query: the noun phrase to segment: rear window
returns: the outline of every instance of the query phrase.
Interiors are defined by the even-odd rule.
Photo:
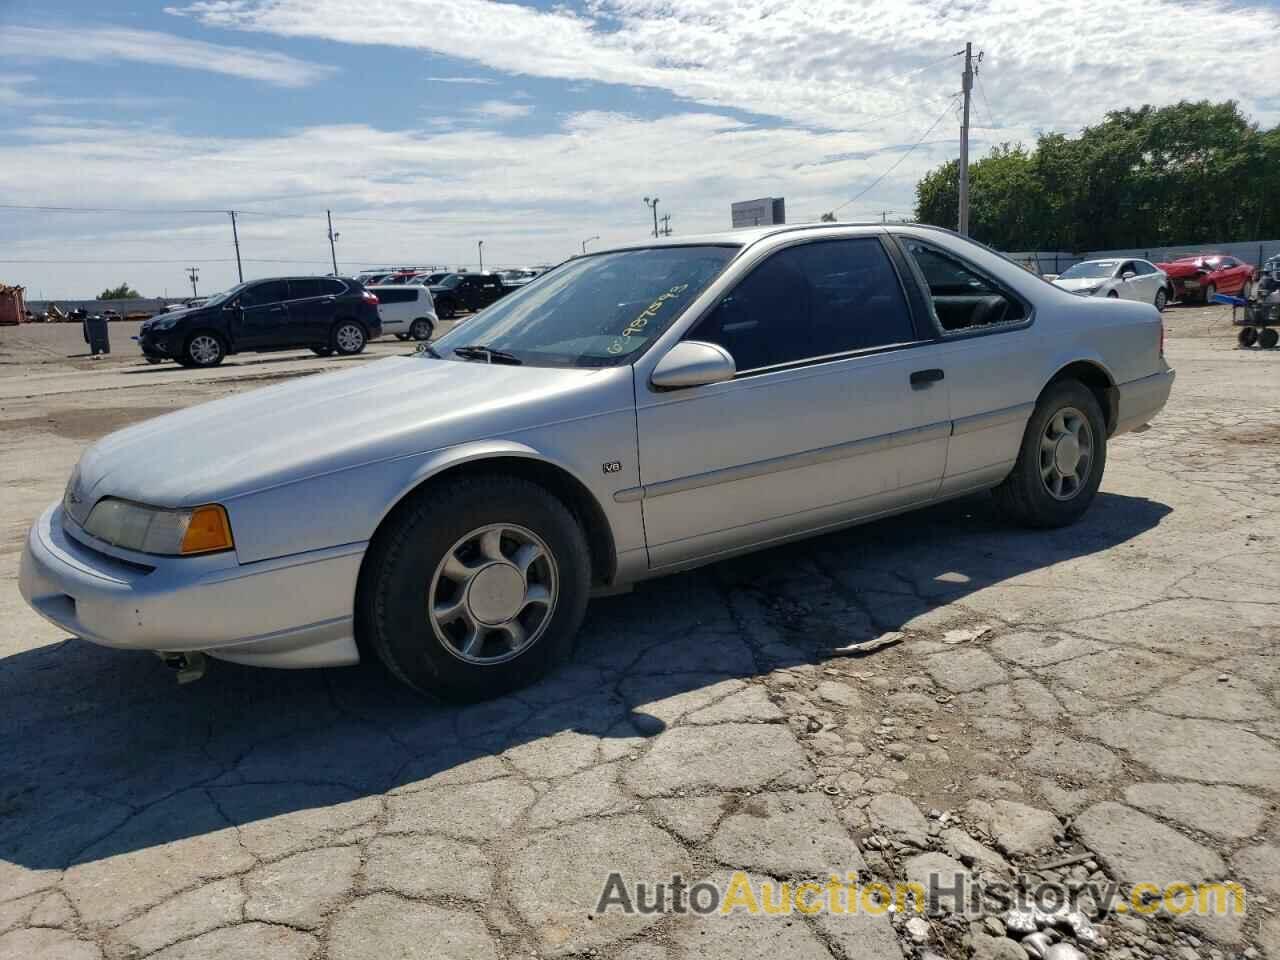
[[[420,288],[413,286],[405,286],[401,287],[379,287],[371,291],[378,297],[380,303],[387,304],[394,303],[417,302]]]

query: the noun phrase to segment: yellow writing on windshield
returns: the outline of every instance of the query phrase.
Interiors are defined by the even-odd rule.
[[[626,338],[641,334],[650,320],[655,318],[661,310],[665,302],[675,298],[688,289],[689,284],[679,284],[660,294],[649,306],[627,325],[618,337],[617,335],[607,349],[610,354],[620,354],[628,350]]]

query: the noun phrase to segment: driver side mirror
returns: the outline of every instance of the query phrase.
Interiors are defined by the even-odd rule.
[[[731,380],[736,375],[736,364],[731,355],[722,346],[700,341],[682,341],[675,346],[658,362],[651,375],[650,382],[657,389],[677,389],[711,384]]]

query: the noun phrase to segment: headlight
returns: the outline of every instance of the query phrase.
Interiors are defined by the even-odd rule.
[[[1079,288],[1074,292],[1078,295],[1083,296],[1091,296],[1098,292],[1102,286],[1101,284],[1090,287]]]
[[[179,510],[151,507],[115,498],[104,498],[94,506],[83,528],[89,533],[111,544],[139,552],[162,555],[193,555],[231,549],[234,543],[228,518],[224,507],[214,504]]]
[[[177,323],[179,318],[175,316],[168,318],[162,318],[152,321],[149,329],[154,330],[168,330],[173,328]]]

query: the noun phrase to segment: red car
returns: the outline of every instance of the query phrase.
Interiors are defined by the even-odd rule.
[[[1173,300],[1210,302],[1215,293],[1243,296],[1255,272],[1255,267],[1225,254],[1201,254],[1179,258],[1170,262],[1155,264],[1166,273],[1174,290]]]

